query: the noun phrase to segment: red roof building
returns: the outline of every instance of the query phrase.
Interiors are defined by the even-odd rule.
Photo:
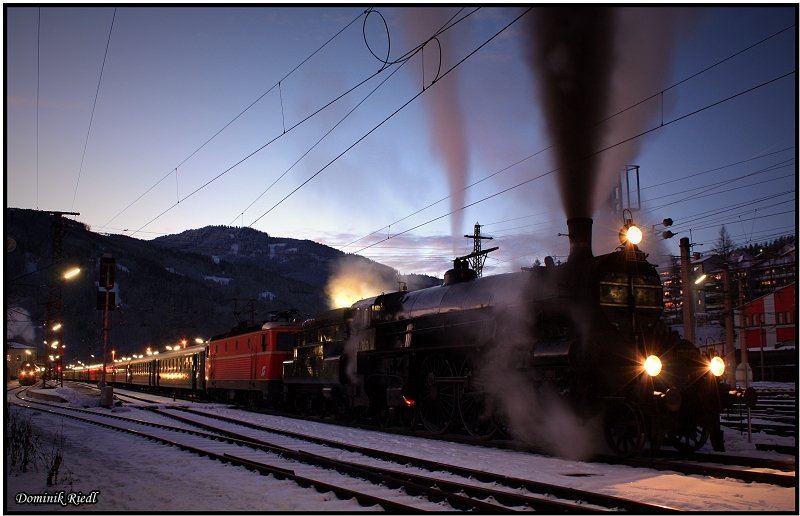
[[[796,345],[797,324],[796,283],[792,283],[777,289],[772,293],[758,298],[743,305],[742,310],[737,311],[737,326],[743,327],[747,349],[769,348],[774,349]]]

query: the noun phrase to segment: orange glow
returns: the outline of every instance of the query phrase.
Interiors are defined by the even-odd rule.
[[[411,407],[415,406],[416,403],[415,400],[410,399],[405,396],[403,396],[403,400],[405,404],[409,407]]]
[[[341,270],[334,274],[328,284],[326,290],[331,308],[335,308],[348,307],[357,301],[377,295],[386,290],[385,287],[379,279],[369,274],[362,273],[357,271],[343,271]]]

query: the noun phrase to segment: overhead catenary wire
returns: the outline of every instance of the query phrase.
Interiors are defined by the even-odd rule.
[[[772,34],[716,62],[652,95],[602,119],[593,125],[598,125],[630,110],[664,93],[669,90],[694,78],[708,71],[733,58],[746,52],[787,31],[796,25],[793,24]],[[451,197],[451,194],[416,211],[411,214],[378,229],[368,234],[339,247],[343,249],[363,239],[380,232],[397,223],[407,219]],[[522,159],[518,163],[532,157],[537,154],[552,148],[552,145],[539,151],[535,154]],[[626,143],[646,133],[642,133],[617,144]],[[515,165],[511,165],[485,178],[491,177]],[[465,190],[477,184],[482,181],[479,181],[464,188]],[[794,147],[789,147],[776,152],[781,152]],[[743,160],[738,163],[743,163],[750,160]],[[663,183],[665,184],[678,180],[674,180]],[[662,118],[661,126],[665,125]],[[710,172],[716,169],[712,169],[706,172]],[[438,220],[442,217],[440,217],[433,220]]]
[[[274,84],[259,96],[198,147],[195,149],[167,173],[159,180],[128,205],[115,215],[101,227],[104,228],[129,209],[168,177],[171,175],[174,169],[180,167],[212,141],[268,94],[277,87],[280,82],[284,81],[309,60],[313,57],[342,33],[366,13],[362,12],[338,31],[319,47],[315,50],[288,72]]]
[[[117,9],[114,8],[111,21],[105,49],[103,58],[92,108],[80,164],[75,186],[71,208],[74,212],[74,208],[83,167],[94,115],[99,94],[104,69],[108,53]]]
[[[374,73],[334,99],[292,126],[282,134],[275,137],[264,144],[240,160],[230,167],[226,169],[193,191],[182,199],[181,201],[191,197],[211,184],[221,177],[265,148],[279,139],[293,129],[299,126],[312,118],[325,109],[370,80],[379,74],[382,70],[382,69]],[[137,233],[142,229],[161,217],[170,211],[178,205],[180,201],[179,201],[164,210],[131,234],[132,235]],[[325,168],[319,171],[302,185],[301,186],[305,185],[311,179],[323,171]],[[285,200],[291,195],[291,193],[283,198],[278,204],[282,203]],[[336,157],[331,163],[343,155],[344,152]],[[363,140],[369,133],[363,136],[359,141]],[[492,38],[491,37],[484,45],[489,42]],[[295,191],[296,191],[300,188],[298,187]],[[482,47],[482,44],[478,49]],[[260,219],[260,216],[256,221]],[[376,126],[373,131],[377,128]],[[458,62],[455,66],[459,64]]]
[[[584,160],[641,137],[645,135],[705,111],[726,102],[770,84],[794,74],[794,70],[763,82],[759,84],[697,109],[660,124],[617,142],[609,145],[586,156],[579,157],[578,160]],[[374,246],[395,236],[414,230],[475,205],[507,192],[515,189],[552,173],[556,172],[558,167],[549,171],[473,202],[415,226],[397,234],[388,236],[384,239],[355,251],[357,253]]]
[[[365,45],[373,56],[383,63],[381,71],[390,65],[401,64],[389,76],[393,76],[416,52],[424,47],[424,42],[419,44],[394,61],[388,61],[389,50],[391,46],[391,40],[385,20],[379,12],[371,8],[367,12],[362,29]],[[343,117],[310,147],[260,194],[240,213],[234,219],[229,225],[235,224],[236,219],[241,218],[244,227],[243,215],[250,208],[295,167],[304,158],[326,138],[368,98],[387,82],[388,76],[361,101]],[[366,35],[366,21],[369,15],[374,12],[378,14],[386,27],[388,40],[387,57],[383,59],[377,56],[369,45]],[[453,21],[464,9],[462,8],[446,22],[427,41],[451,28],[479,10],[480,8],[475,9],[460,19]]]
[[[426,91],[422,90],[406,102],[335,157],[300,185],[285,196],[248,226],[250,227],[263,217],[285,201],[301,188],[307,184],[359,143]],[[475,48],[438,78],[437,81],[447,75],[495,38],[533,8],[528,8],[496,33]],[[192,196],[270,144],[283,135],[279,135],[257,149],[186,196],[182,200]],[[172,210],[179,203],[176,203],[166,209],[131,234],[135,234],[142,229]],[[326,107],[327,105],[291,127],[296,127]],[[353,90],[355,87],[333,100],[329,105]],[[366,83],[367,79],[358,84]],[[370,77],[374,77],[378,72]]]

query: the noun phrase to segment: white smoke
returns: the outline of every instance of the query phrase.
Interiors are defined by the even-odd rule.
[[[21,343],[30,344],[35,341],[35,329],[32,323],[30,313],[24,308],[16,306],[11,306],[6,309],[6,340],[12,340],[21,341]]]

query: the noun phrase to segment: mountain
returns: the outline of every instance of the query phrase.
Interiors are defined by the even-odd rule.
[[[257,323],[266,319],[272,311],[295,309],[302,319],[332,307],[327,289],[331,284],[351,289],[349,301],[398,288],[398,281],[404,281],[412,289],[440,284],[439,279],[418,275],[399,277],[394,269],[357,255],[348,255],[330,247],[308,240],[277,237],[249,228],[210,226],[150,240],[141,240],[121,235],[105,235],[93,232],[85,225],[63,216],[62,260],[53,265],[53,216],[36,210],[7,209],[5,222],[6,248],[4,269],[6,290],[7,338],[44,348],[43,324],[47,317],[47,307],[54,286],[61,284],[63,331],[66,361],[76,357],[86,362],[92,353],[98,358],[102,352],[102,311],[97,310],[97,280],[99,258],[109,252],[115,260],[116,308],[112,313],[108,345],[120,354],[143,353],[146,347],[161,348],[185,338],[191,342],[198,337],[205,339],[228,330],[239,323]],[[74,281],[59,280],[60,272],[78,265],[83,271]]]

